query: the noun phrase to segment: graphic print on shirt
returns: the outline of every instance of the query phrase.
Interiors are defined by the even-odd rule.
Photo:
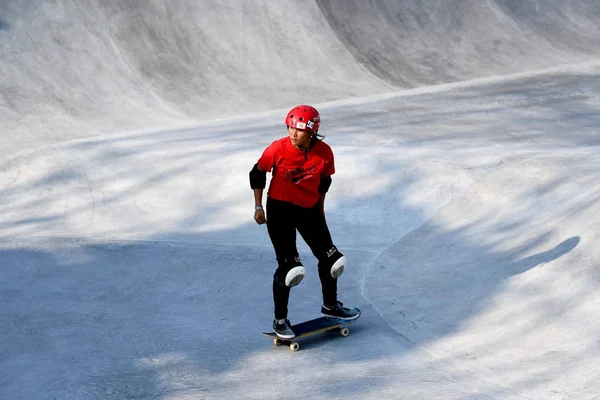
[[[317,166],[313,165],[306,168],[298,167],[293,169],[283,170],[283,174],[286,178],[290,180],[295,184],[297,184],[306,179],[308,179],[313,176],[313,173],[317,171]]]

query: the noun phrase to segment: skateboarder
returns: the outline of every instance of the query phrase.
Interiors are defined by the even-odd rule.
[[[273,277],[274,322],[273,329],[278,336],[285,339],[295,337],[288,316],[288,302],[291,287],[298,285],[303,279],[305,272],[296,247],[296,231],[298,231],[318,260],[318,270],[322,288],[323,302],[321,313],[326,316],[350,320],[358,318],[360,313],[357,309],[344,307],[337,299],[337,278],[343,273],[347,258],[334,245],[324,216],[324,199],[332,181],[331,176],[335,172],[333,151],[323,140],[325,135],[318,133],[320,122],[319,112],[313,107],[308,105],[299,105],[290,110],[285,119],[288,135],[275,141],[265,149],[262,155],[250,172],[250,185],[254,192],[255,204],[254,220],[259,224],[266,223],[269,236],[273,245],[278,266]],[[268,191],[266,204],[268,219],[266,219],[262,203],[267,171],[273,174]]]

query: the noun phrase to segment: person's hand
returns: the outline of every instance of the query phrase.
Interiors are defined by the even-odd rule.
[[[254,217],[255,221],[260,225],[266,223],[265,212],[264,214],[264,209],[257,209],[256,211],[255,209]]]

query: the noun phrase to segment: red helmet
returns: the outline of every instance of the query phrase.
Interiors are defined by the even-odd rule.
[[[313,107],[309,105],[300,105],[291,109],[288,113],[285,122],[287,126],[308,131],[316,135],[320,125],[320,116],[318,111]]]

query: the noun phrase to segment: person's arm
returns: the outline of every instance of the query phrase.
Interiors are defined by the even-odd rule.
[[[265,213],[262,204],[263,193],[263,189],[258,188],[254,188],[256,189],[253,189],[254,193],[255,205],[255,210],[254,217],[255,221],[259,224],[263,224],[266,222]]]
[[[250,185],[254,193],[255,209],[254,217],[255,221],[259,224],[264,224],[266,221],[264,210],[262,206],[263,191],[266,185],[266,172],[259,168],[257,163],[250,172],[249,176],[250,178]]]
[[[321,212],[323,216],[325,215],[324,206],[325,198],[326,194],[325,193],[321,193],[319,197],[319,205]]]
[[[327,191],[328,191],[332,181],[331,176],[327,176],[322,178],[321,179],[320,184],[318,189],[319,193],[319,205],[321,212],[323,216],[325,215],[324,206],[325,199]]]

